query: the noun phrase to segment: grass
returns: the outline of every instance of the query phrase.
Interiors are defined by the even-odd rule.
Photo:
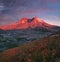
[[[60,47],[60,35],[58,36],[51,36],[40,39],[33,42],[29,42],[31,43],[21,45],[18,47],[7,50],[1,53],[0,54],[0,62],[55,62],[55,59],[58,57],[60,57],[59,52],[60,54],[60,49],[59,51]]]

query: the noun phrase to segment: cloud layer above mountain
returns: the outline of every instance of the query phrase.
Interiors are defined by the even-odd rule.
[[[16,22],[18,20],[22,17],[31,17],[36,16],[42,18],[46,16],[50,16],[49,15],[51,16],[55,16],[59,18],[60,14],[60,0],[0,0],[0,24],[3,23],[4,25],[4,23],[8,22],[9,25],[10,21],[11,18],[12,19],[11,24],[14,20]],[[5,19],[3,18],[8,18],[9,20],[3,20]],[[58,22],[60,21],[58,20],[57,20]],[[5,22],[3,21],[7,21]],[[51,18],[52,17],[50,17],[50,18]],[[48,18],[47,17],[47,19],[48,19]],[[55,21],[56,23],[56,20]]]

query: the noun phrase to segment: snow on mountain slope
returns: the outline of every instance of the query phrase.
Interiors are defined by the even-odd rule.
[[[50,29],[54,27],[53,25],[49,24],[37,17],[35,17],[31,19],[25,18],[23,18],[17,22],[9,25],[4,26],[0,26],[0,29],[7,30],[22,29],[33,28],[37,27],[42,28]]]

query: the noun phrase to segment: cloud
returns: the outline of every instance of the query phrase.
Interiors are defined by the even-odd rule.
[[[2,12],[3,14],[11,14],[15,12],[17,12],[17,11],[21,13],[21,12],[24,12],[27,11],[28,12],[28,9],[31,13],[33,10],[35,13],[36,9],[40,10],[40,9],[43,9],[44,10],[44,9],[48,9],[51,8],[48,6],[48,4],[53,2],[53,4],[56,2],[56,3],[59,2],[59,0],[0,0],[5,6],[4,10],[2,10]],[[56,2],[56,1],[58,1]],[[38,8],[39,8],[39,9]]]
[[[16,22],[13,18],[12,20],[12,17],[1,15],[0,18],[0,25],[5,25],[8,24],[6,25]]]
[[[49,2],[60,3],[60,0],[46,0]]]
[[[52,15],[46,15],[46,16],[42,18],[42,19],[51,24],[60,26],[60,18],[58,16]]]
[[[3,4],[4,2],[5,7],[3,13],[7,12],[5,13],[7,13],[8,10],[10,12],[17,9],[19,9],[23,11],[25,9],[23,8],[28,9],[32,8],[30,9],[36,8],[34,9],[39,8],[43,8],[47,7],[47,5],[46,1],[42,0],[17,0],[19,1],[15,0],[0,0]]]
[[[6,21],[7,24],[10,23],[15,20],[14,19],[17,19],[23,16],[29,15],[28,16],[36,15],[39,14],[40,17],[42,14],[47,15],[47,12],[49,14],[51,13],[53,15],[54,14],[56,15],[56,12],[58,14],[60,13],[60,9],[59,8],[60,8],[60,0],[0,0],[0,25],[1,23],[5,23],[4,21]],[[15,18],[13,19],[13,18]],[[7,22],[8,21],[8,22]]]
[[[4,4],[2,3],[0,3],[0,13],[3,9],[4,11]]]

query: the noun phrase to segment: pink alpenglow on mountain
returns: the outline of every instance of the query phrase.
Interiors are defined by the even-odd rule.
[[[35,17],[31,19],[25,18],[23,18],[17,22],[9,25],[4,26],[0,26],[0,29],[4,30],[8,30],[21,29],[34,28],[37,27],[44,28],[48,28],[46,29],[52,28],[52,25],[49,24],[37,17]]]

